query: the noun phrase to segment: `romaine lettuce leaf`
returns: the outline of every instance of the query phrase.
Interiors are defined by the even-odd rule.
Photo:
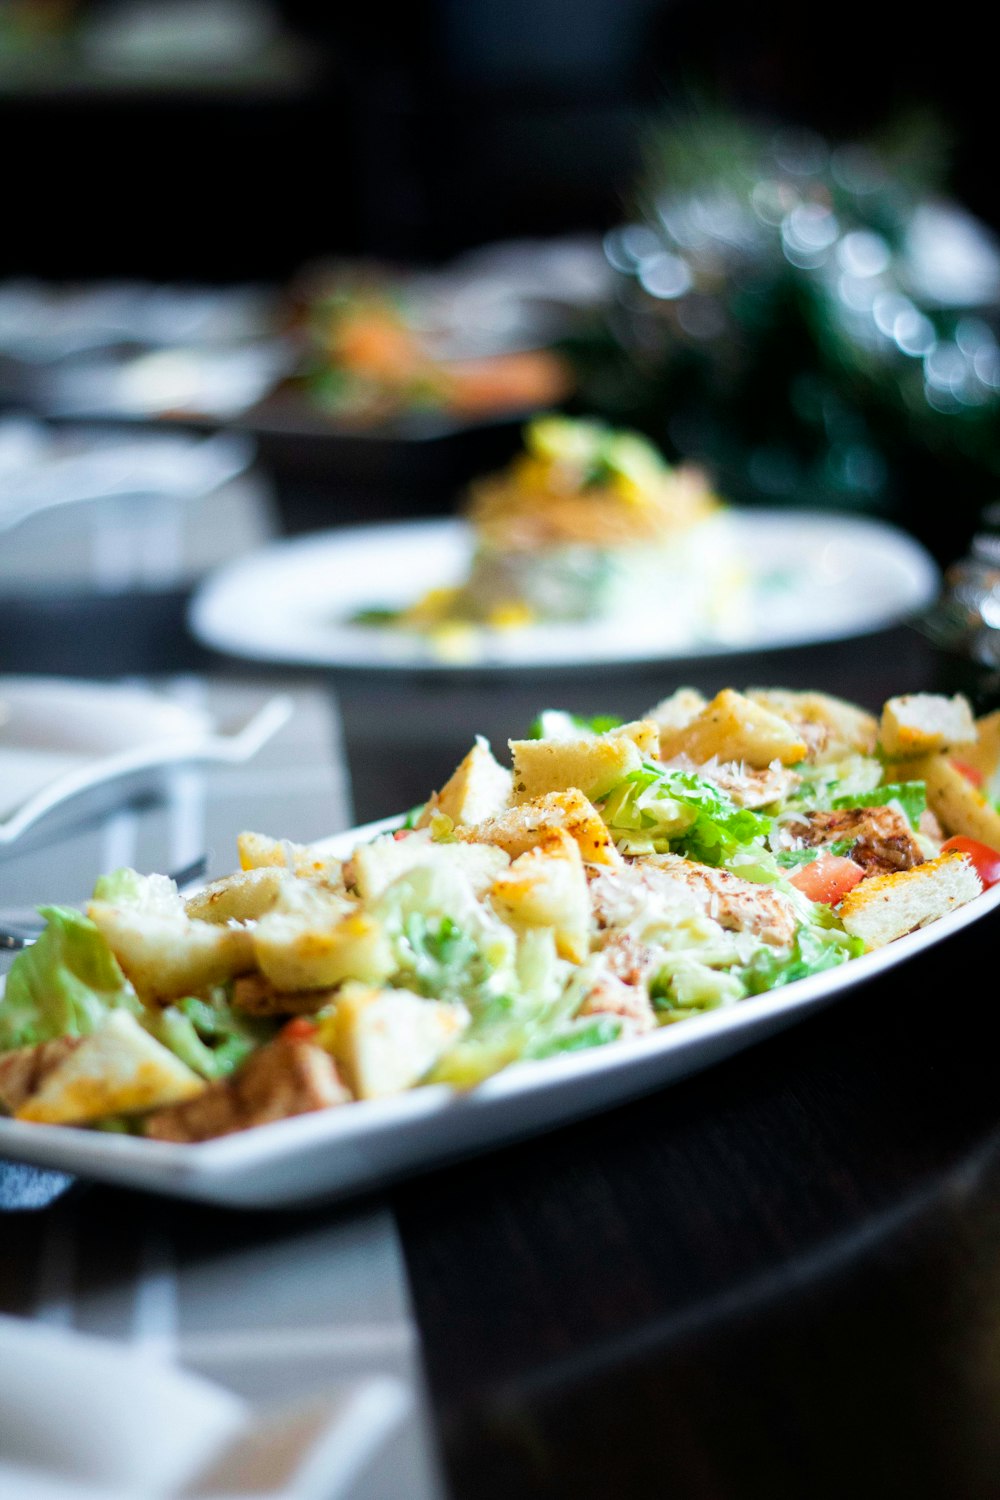
[[[926,785],[920,780],[900,783],[889,783],[864,794],[835,797],[831,805],[834,810],[860,808],[883,805],[894,801],[898,803],[914,829],[918,827],[920,818],[927,806]]]
[[[864,950],[863,942],[835,928],[820,929],[814,926],[804,926],[799,929],[791,949],[761,948],[748,963],[736,971],[749,995],[756,995],[839,965],[862,954]]]
[[[255,1049],[272,1038],[279,1024],[275,1021],[251,1018],[234,1011],[225,986],[216,986],[207,998],[188,997],[177,1001],[162,1011],[147,1017],[147,1027],[159,1041],[202,1077],[210,1081],[227,1076]]]
[[[4,996],[0,1002],[0,1049],[7,1050],[66,1036],[84,1036],[95,1030],[110,1009],[125,1008],[141,1020],[145,1010],[100,932],[90,919],[72,907],[40,907],[47,924],[35,943],[18,955],[8,975]]]
[[[664,770],[648,764],[624,777],[601,802],[602,815],[612,833],[633,853],[673,851],[710,865],[724,865],[739,850],[767,836],[772,821],[764,815],[739,807],[716,783],[694,771]]]

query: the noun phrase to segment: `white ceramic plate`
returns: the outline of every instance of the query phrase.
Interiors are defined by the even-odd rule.
[[[382,605],[394,608],[413,602],[427,589],[457,583],[466,574],[471,549],[468,529],[459,521],[426,521],[321,533],[273,545],[222,568],[204,583],[193,602],[189,623],[202,643],[250,659],[367,669],[565,667],[644,660],[680,659],[723,651],[748,651],[848,637],[888,626],[926,607],[936,595],[939,575],[930,557],[910,536],[883,523],[825,513],[762,511],[733,512],[738,552],[751,577],[751,601],[738,623],[721,624],[711,636],[610,622],[533,626],[510,632],[480,630],[460,660],[446,660],[422,637],[400,630],[351,625],[348,618],[360,608]]]
[[[995,912],[1000,905],[999,885],[948,916],[877,951],[835,968],[732,1006],[697,1016],[641,1037],[584,1052],[514,1065],[468,1094],[458,1097],[443,1086],[426,1087],[384,1100],[362,1102],[261,1127],[200,1145],[180,1145],[0,1119],[0,1155],[89,1177],[176,1196],[241,1207],[293,1206],[381,1187],[409,1173],[535,1134],[674,1082],[735,1053]],[[318,846],[341,857],[399,819],[389,819],[338,835]]]

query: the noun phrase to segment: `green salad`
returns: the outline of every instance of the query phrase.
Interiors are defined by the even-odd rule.
[[[0,1006],[0,1106],[20,1120],[125,1131],[160,1140],[195,1142],[302,1113],[375,1099],[434,1082],[469,1090],[504,1067],[642,1036],[839,966],[951,911],[995,879],[1000,822],[988,792],[1000,753],[1000,727],[973,719],[964,700],[917,694],[889,701],[880,719],[824,693],[726,689],[711,700],[682,688],[634,722],[546,710],[502,765],[481,737],[444,786],[397,825],[358,844],[346,859],[258,833],[239,836],[240,871],[185,899],[166,877],[121,870],[99,879],[86,910],[45,907],[46,928],[13,965]]]

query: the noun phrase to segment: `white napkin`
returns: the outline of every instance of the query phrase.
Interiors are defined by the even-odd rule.
[[[381,1377],[348,1382],[287,1408],[257,1407],[199,1376],[192,1375],[142,1349],[48,1326],[0,1316],[0,1500],[216,1500],[255,1496],[259,1500],[334,1500],[349,1493],[349,1486],[405,1414],[409,1399],[403,1382]]]

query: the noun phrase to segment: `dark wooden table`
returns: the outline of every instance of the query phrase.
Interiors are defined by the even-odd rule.
[[[994,918],[750,1051],[685,1083],[520,1146],[414,1179],[391,1193],[416,1307],[441,1459],[454,1500],[670,1496],[674,1500],[845,1500],[849,1497],[978,1500],[1000,1493],[1000,1083],[988,1026],[994,1003],[998,925]],[[336,681],[359,821],[416,802],[447,774],[477,729],[503,743],[545,705],[635,714],[683,680],[710,689],[729,683],[824,687],[875,707],[889,692],[939,685],[948,675],[917,633],[898,629],[859,641],[751,658],[705,660],[692,670],[601,671],[600,676],[418,682],[358,675]],[[172,1230],[193,1242],[220,1231],[217,1210],[171,1209]],[[125,1222],[141,1198],[100,1189],[92,1211]],[[234,1221],[234,1234],[281,1236],[292,1222],[270,1215]]]

